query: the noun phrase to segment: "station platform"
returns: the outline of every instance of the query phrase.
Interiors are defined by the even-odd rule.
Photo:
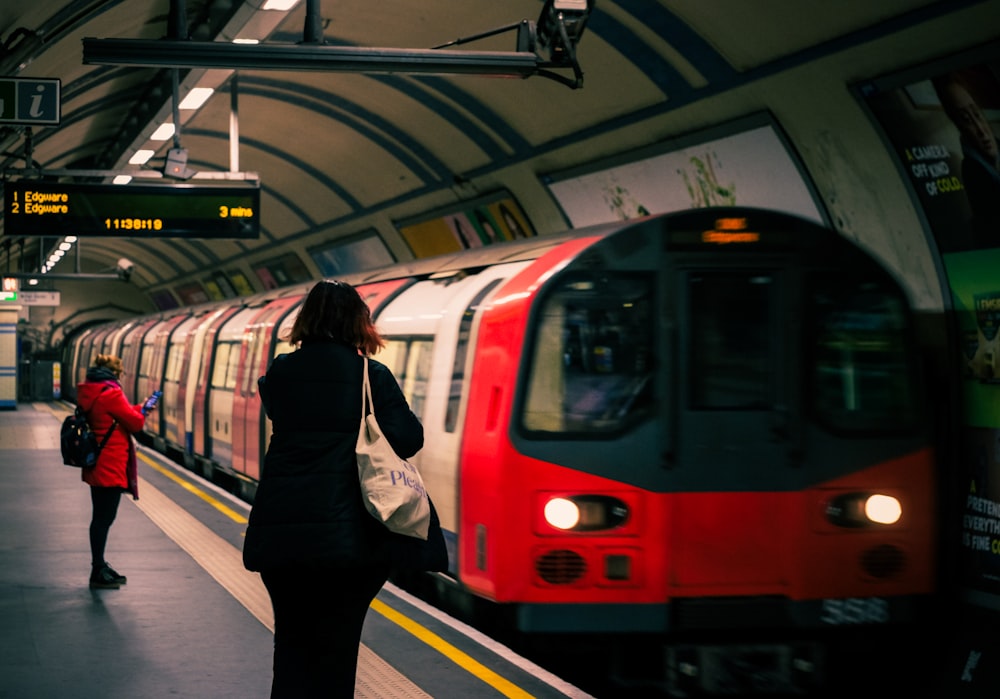
[[[71,408],[66,403],[19,403],[16,409],[0,413],[0,698],[65,699],[268,697],[270,689],[274,623],[270,601],[258,574],[243,569],[241,551],[249,506],[140,445],[139,450],[139,501],[125,494],[109,536],[106,559],[129,580],[118,590],[91,590],[88,585],[90,497],[78,470],[61,464],[58,427]],[[589,695],[388,583],[373,603],[365,622],[355,696],[376,698],[585,697]]]

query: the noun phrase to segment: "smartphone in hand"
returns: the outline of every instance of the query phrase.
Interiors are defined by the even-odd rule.
[[[159,399],[162,395],[162,391],[157,390],[146,400],[141,409],[144,416],[155,408]]]

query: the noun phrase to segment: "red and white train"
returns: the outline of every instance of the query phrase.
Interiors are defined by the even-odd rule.
[[[730,652],[767,656],[784,683],[819,669],[801,640],[846,627],[887,627],[912,621],[918,603],[934,596],[937,535],[935,460],[924,416],[908,299],[891,275],[864,251],[832,231],[791,216],[754,209],[702,209],[495,245],[343,277],[364,295],[389,346],[377,357],[391,367],[425,429],[425,449],[414,458],[439,511],[449,544],[451,575],[460,589],[511,608],[518,628],[527,632],[645,633],[693,639],[700,631],[768,630],[767,647],[742,646]],[[63,395],[70,395],[97,352],[118,354],[126,361],[125,390],[135,403],[159,388],[164,394],[146,435],[157,449],[208,475],[228,474],[251,500],[270,432],[255,390],[273,356],[295,349],[281,340],[311,284],[87,328],[72,340]],[[696,645],[672,652],[674,677],[712,689],[712,678],[697,669],[717,662],[721,648]]]

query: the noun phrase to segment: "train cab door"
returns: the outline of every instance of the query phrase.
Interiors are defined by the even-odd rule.
[[[792,311],[796,294],[778,262],[764,266],[690,266],[678,270],[674,287],[678,318],[675,454],[670,477],[676,496],[671,535],[674,585],[700,588],[699,594],[711,592],[704,585],[723,594],[759,594],[786,580],[781,522],[786,520],[780,508],[789,502],[780,493],[792,477],[794,429],[790,410],[797,362],[790,338],[797,324]]]

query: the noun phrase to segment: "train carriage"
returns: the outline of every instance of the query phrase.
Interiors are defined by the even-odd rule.
[[[676,641],[668,654],[680,683],[702,681],[696,668],[726,655],[761,658],[777,687],[818,681],[818,655],[794,665],[800,638],[820,639],[808,651],[819,654],[826,633],[849,627],[866,631],[913,623],[934,592],[937,527],[935,460],[923,409],[918,356],[906,296],[894,278],[862,249],[832,231],[790,215],[728,207],[670,214],[496,245],[345,277],[367,300],[388,347],[377,357],[393,369],[411,406],[425,424],[426,448],[414,459],[435,499],[449,545],[451,584],[463,592],[501,605],[523,633],[638,634]],[[217,304],[197,343],[184,342],[186,375],[177,377],[192,402],[186,448],[202,469],[237,474],[243,494],[251,497],[270,431],[256,396],[256,380],[277,353],[294,350],[282,341],[308,284],[245,307],[242,299]],[[767,628],[768,645],[705,646],[689,641],[700,634],[755,634]]]

